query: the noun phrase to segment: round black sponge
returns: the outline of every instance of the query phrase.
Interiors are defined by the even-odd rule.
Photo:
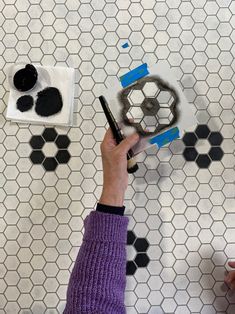
[[[53,87],[48,87],[43,90],[39,92],[38,91],[37,97],[35,110],[38,115],[43,116],[50,116],[55,114],[61,111],[63,104],[62,97],[60,92],[57,88]]]
[[[24,112],[30,110],[32,108],[33,104],[34,101],[32,96],[28,95],[25,95],[21,97],[17,100],[16,106],[17,104],[17,109],[21,111],[22,112]]]
[[[14,85],[16,88],[18,90],[22,92],[28,91],[32,89],[36,83],[38,76],[38,74],[36,69],[33,65],[29,64],[28,64],[23,68],[16,72],[13,78]]]

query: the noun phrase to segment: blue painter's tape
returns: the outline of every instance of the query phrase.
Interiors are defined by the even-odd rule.
[[[128,42],[127,42],[123,44],[122,47],[123,48],[128,48],[129,46]]]
[[[147,63],[145,63],[140,66],[132,70],[120,77],[120,82],[121,80],[122,87],[126,87],[128,86],[139,79],[149,74]]]
[[[179,138],[179,131],[178,127],[173,127],[175,128],[172,128],[159,135],[156,136],[150,139],[149,142],[151,144],[156,144],[159,148],[171,142],[177,138]]]

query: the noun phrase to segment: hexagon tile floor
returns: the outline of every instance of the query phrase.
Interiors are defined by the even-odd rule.
[[[167,0],[163,1],[147,0],[69,0],[65,1],[45,0],[9,0],[0,2],[0,183],[0,313],[34,313],[62,313],[65,302],[68,279],[81,242],[83,231],[83,220],[99,199],[102,186],[102,166],[99,146],[105,132],[106,122],[97,99],[99,88],[144,62],[151,65],[160,60],[166,60],[182,88],[191,106],[195,107],[199,124],[188,130],[182,139],[174,142],[158,151],[154,148],[142,154],[138,172],[131,176],[126,196],[126,213],[130,218],[127,251],[127,282],[125,302],[128,314],[141,313],[161,314],[166,313],[185,314],[192,313],[196,314],[235,313],[235,297],[223,283],[224,274],[228,260],[235,258],[235,118],[234,91],[235,47],[235,2],[231,0],[208,1],[204,0]],[[76,125],[72,128],[64,128],[11,124],[5,118],[8,89],[5,73],[6,67],[14,62],[31,62],[46,65],[65,65],[77,68],[75,101],[76,105]],[[121,48],[126,41],[130,44],[128,48]]]

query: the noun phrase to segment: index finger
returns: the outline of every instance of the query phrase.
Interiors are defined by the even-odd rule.
[[[103,141],[104,142],[111,141],[109,140],[114,140],[114,138],[111,128],[109,127],[104,136]]]

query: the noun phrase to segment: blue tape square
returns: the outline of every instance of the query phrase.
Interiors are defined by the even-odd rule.
[[[147,63],[145,63],[132,70],[120,77],[120,82],[121,80],[122,87],[126,87],[130,85],[134,82],[143,77],[149,74]]]
[[[179,131],[178,127],[173,127],[175,128],[172,128],[159,135],[156,136],[150,139],[149,142],[151,144],[156,144],[159,148],[169,143],[178,138],[179,138]]]

